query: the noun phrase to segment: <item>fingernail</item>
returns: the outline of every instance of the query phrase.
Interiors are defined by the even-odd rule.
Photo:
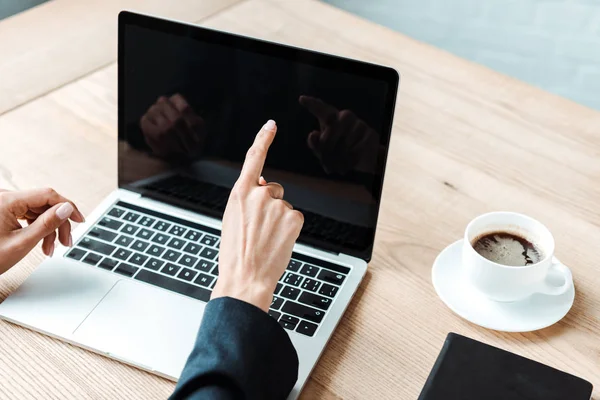
[[[71,203],[67,202],[63,204],[56,210],[56,215],[62,220],[66,219],[71,215],[74,210],[74,208]]]
[[[71,247],[73,246],[73,241],[71,233],[69,237],[69,242],[68,246]]]
[[[48,257],[52,257],[53,254],[55,249],[55,245],[54,242],[51,246],[50,251]]]
[[[264,128],[264,129],[271,130],[275,129],[276,124],[274,120],[270,119],[265,123]]]

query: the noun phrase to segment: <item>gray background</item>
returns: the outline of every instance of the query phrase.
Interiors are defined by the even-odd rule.
[[[323,0],[329,3],[400,32],[501,72],[593,108],[600,110],[600,0]]]

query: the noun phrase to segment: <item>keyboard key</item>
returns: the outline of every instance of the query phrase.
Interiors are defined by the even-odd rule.
[[[185,239],[189,240],[194,242],[199,240],[202,236],[202,233],[191,229],[190,228],[184,236]]]
[[[345,275],[325,270],[321,270],[321,271],[318,276],[318,279],[326,281],[334,284],[338,286],[342,284],[345,278]]]
[[[283,304],[285,300],[282,298],[277,296],[273,296],[272,302],[270,306],[273,310],[277,310],[280,309]]]
[[[316,292],[321,283],[321,282],[314,280],[315,279],[306,278],[302,284],[302,286],[301,284],[302,289],[308,290],[314,292]]]
[[[300,271],[301,274],[306,275],[311,277],[315,277],[318,273],[320,269],[320,268],[317,267],[313,265],[308,264],[304,264]]]
[[[173,235],[178,236],[182,236],[186,230],[187,229],[177,225],[173,225],[173,226],[168,232]]]
[[[296,317],[291,316],[286,314],[285,314],[281,316],[280,321],[284,321],[289,323],[295,325],[299,322],[299,319]]]
[[[123,218],[124,219],[127,221],[131,222],[135,222],[139,219],[140,215],[132,212],[128,212]]]
[[[216,257],[218,253],[218,251],[217,250],[206,247],[205,246],[199,254],[200,256],[210,260],[214,260]]]
[[[115,268],[114,272],[127,276],[131,277],[132,276],[139,270],[139,268],[128,264],[122,263],[120,263],[116,269]]]
[[[173,279],[148,270],[143,269],[136,275],[135,279],[181,294],[206,302],[208,302],[211,294],[210,290],[184,282]]]
[[[301,321],[296,329],[296,332],[301,333],[308,336],[313,336],[318,326],[318,325],[305,321]]]
[[[103,217],[98,223],[98,225],[109,228],[114,230],[118,230],[123,224],[123,222],[118,221],[108,217]]]
[[[164,262],[164,261],[154,258],[150,258],[148,262],[145,265],[145,267],[153,270],[157,271],[163,266]]]
[[[281,313],[277,311],[271,310],[269,310],[268,313],[271,316],[276,320],[278,320],[281,315]]]
[[[118,263],[118,261],[112,259],[106,258],[104,258],[100,263],[98,266],[99,267],[108,270],[112,270]]]
[[[277,283],[274,293],[275,294],[279,294],[279,293],[283,286],[281,283]]]
[[[287,268],[290,271],[297,272],[302,264],[300,261],[294,260],[290,260],[290,261]]]
[[[192,281],[196,276],[198,273],[198,272],[188,268],[183,268],[179,273],[177,276],[182,279],[184,279],[188,281]]]
[[[142,252],[149,246],[149,243],[141,240],[136,240],[136,241],[131,247],[131,248],[139,251]]]
[[[160,233],[157,233],[152,239],[153,242],[160,244],[164,244],[168,241],[170,237],[168,235]]]
[[[117,239],[115,243],[121,246],[126,247],[134,241],[135,240],[131,237],[123,235],[120,235]]]
[[[96,227],[94,227],[88,234],[88,235],[108,242],[112,242],[117,236],[117,233]]]
[[[78,248],[72,248],[67,255],[67,257],[75,260],[79,260],[85,255],[86,251],[82,249]]]
[[[126,224],[121,230],[121,232],[128,233],[126,234],[132,235],[139,229],[138,227],[130,224]]]
[[[83,247],[89,250],[104,254],[109,256],[116,248],[115,246],[111,245],[95,240],[91,239],[86,236],[80,241],[79,246]]]
[[[132,251],[124,249],[117,249],[117,251],[111,256],[118,258],[122,260],[127,260],[132,253]]]
[[[181,268],[181,267],[171,263],[168,263],[162,268],[161,272],[165,273],[172,276],[175,276]]]
[[[336,294],[339,288],[335,286],[326,284],[324,283],[318,293],[332,298],[335,297]]]
[[[218,276],[219,274],[219,270],[218,263],[213,269],[211,272],[212,275]]]
[[[287,300],[282,309],[283,312],[314,322],[319,323],[321,322],[324,316],[325,312],[320,310],[318,310],[296,303]]]
[[[281,319],[280,318],[279,323],[280,325],[284,327],[284,328],[289,330],[293,330],[296,328],[296,324],[294,324],[284,321]]]
[[[152,226],[152,225],[156,220],[147,216],[144,216],[139,222],[138,220],[138,224],[148,227]]]
[[[152,236],[154,232],[148,229],[143,228],[135,235],[143,239],[149,240]]]
[[[202,247],[201,245],[196,244],[192,243],[188,243],[183,250],[186,252],[194,255],[198,254],[198,253]]]
[[[166,232],[169,228],[172,225],[168,223],[163,221],[158,221],[154,226],[153,228],[160,231]]]
[[[307,292],[303,292],[298,300],[299,302],[324,310],[328,309],[332,301],[330,298],[321,296],[311,293]]]
[[[108,215],[118,218],[120,218],[126,212],[125,210],[120,208],[114,207],[108,213]]]
[[[185,266],[189,267],[193,267],[193,266],[198,260],[198,258],[196,257],[191,256],[187,255],[183,255],[180,260],[179,263]]]
[[[201,259],[200,262],[193,268],[206,272],[210,272],[213,267],[216,264],[213,262]]]
[[[210,235],[209,234],[205,234],[203,238],[199,241],[203,244],[209,246],[214,246],[218,240],[218,238]]]
[[[154,256],[158,257],[164,252],[165,248],[156,245],[152,245],[146,253],[151,255]]]
[[[287,284],[295,286],[299,286],[303,279],[303,277],[302,276],[291,273],[288,273],[284,281]]]
[[[215,277],[206,274],[200,273],[199,275],[194,282],[195,283],[205,287],[209,287],[215,278]]]
[[[83,259],[83,263],[84,262],[91,265],[95,265],[99,262],[102,257],[102,256],[92,253],[88,253],[88,255]]]
[[[145,255],[139,253],[135,253],[129,260],[129,262],[130,262],[137,265],[142,265],[147,261],[149,257]]]
[[[176,262],[177,260],[181,255],[179,252],[171,250],[167,250],[167,252],[162,257],[169,261]]]
[[[281,296],[294,300],[299,296],[300,290],[296,288],[289,286],[286,285],[282,290],[280,294]]]
[[[175,249],[180,249],[185,245],[185,241],[181,239],[176,238],[172,238],[167,245],[168,246]]]

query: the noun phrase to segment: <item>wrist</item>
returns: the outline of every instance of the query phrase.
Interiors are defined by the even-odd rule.
[[[271,304],[274,292],[274,287],[272,288],[269,286],[262,283],[230,282],[219,277],[211,295],[211,299],[222,297],[229,297],[237,299],[253,305],[267,312]]]

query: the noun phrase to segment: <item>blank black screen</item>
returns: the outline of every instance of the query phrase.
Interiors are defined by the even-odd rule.
[[[141,23],[125,23],[121,14],[119,58],[119,186],[215,217],[221,217],[232,185],[246,153],[260,127],[269,119],[277,121],[278,133],[269,151],[263,175],[269,181],[279,181],[286,189],[285,199],[305,214],[305,225],[299,241],[326,249],[356,255],[370,260],[378,212],[398,77],[387,68],[372,66],[387,71],[379,79],[373,71],[352,72],[350,61],[157,19],[132,15]]]

